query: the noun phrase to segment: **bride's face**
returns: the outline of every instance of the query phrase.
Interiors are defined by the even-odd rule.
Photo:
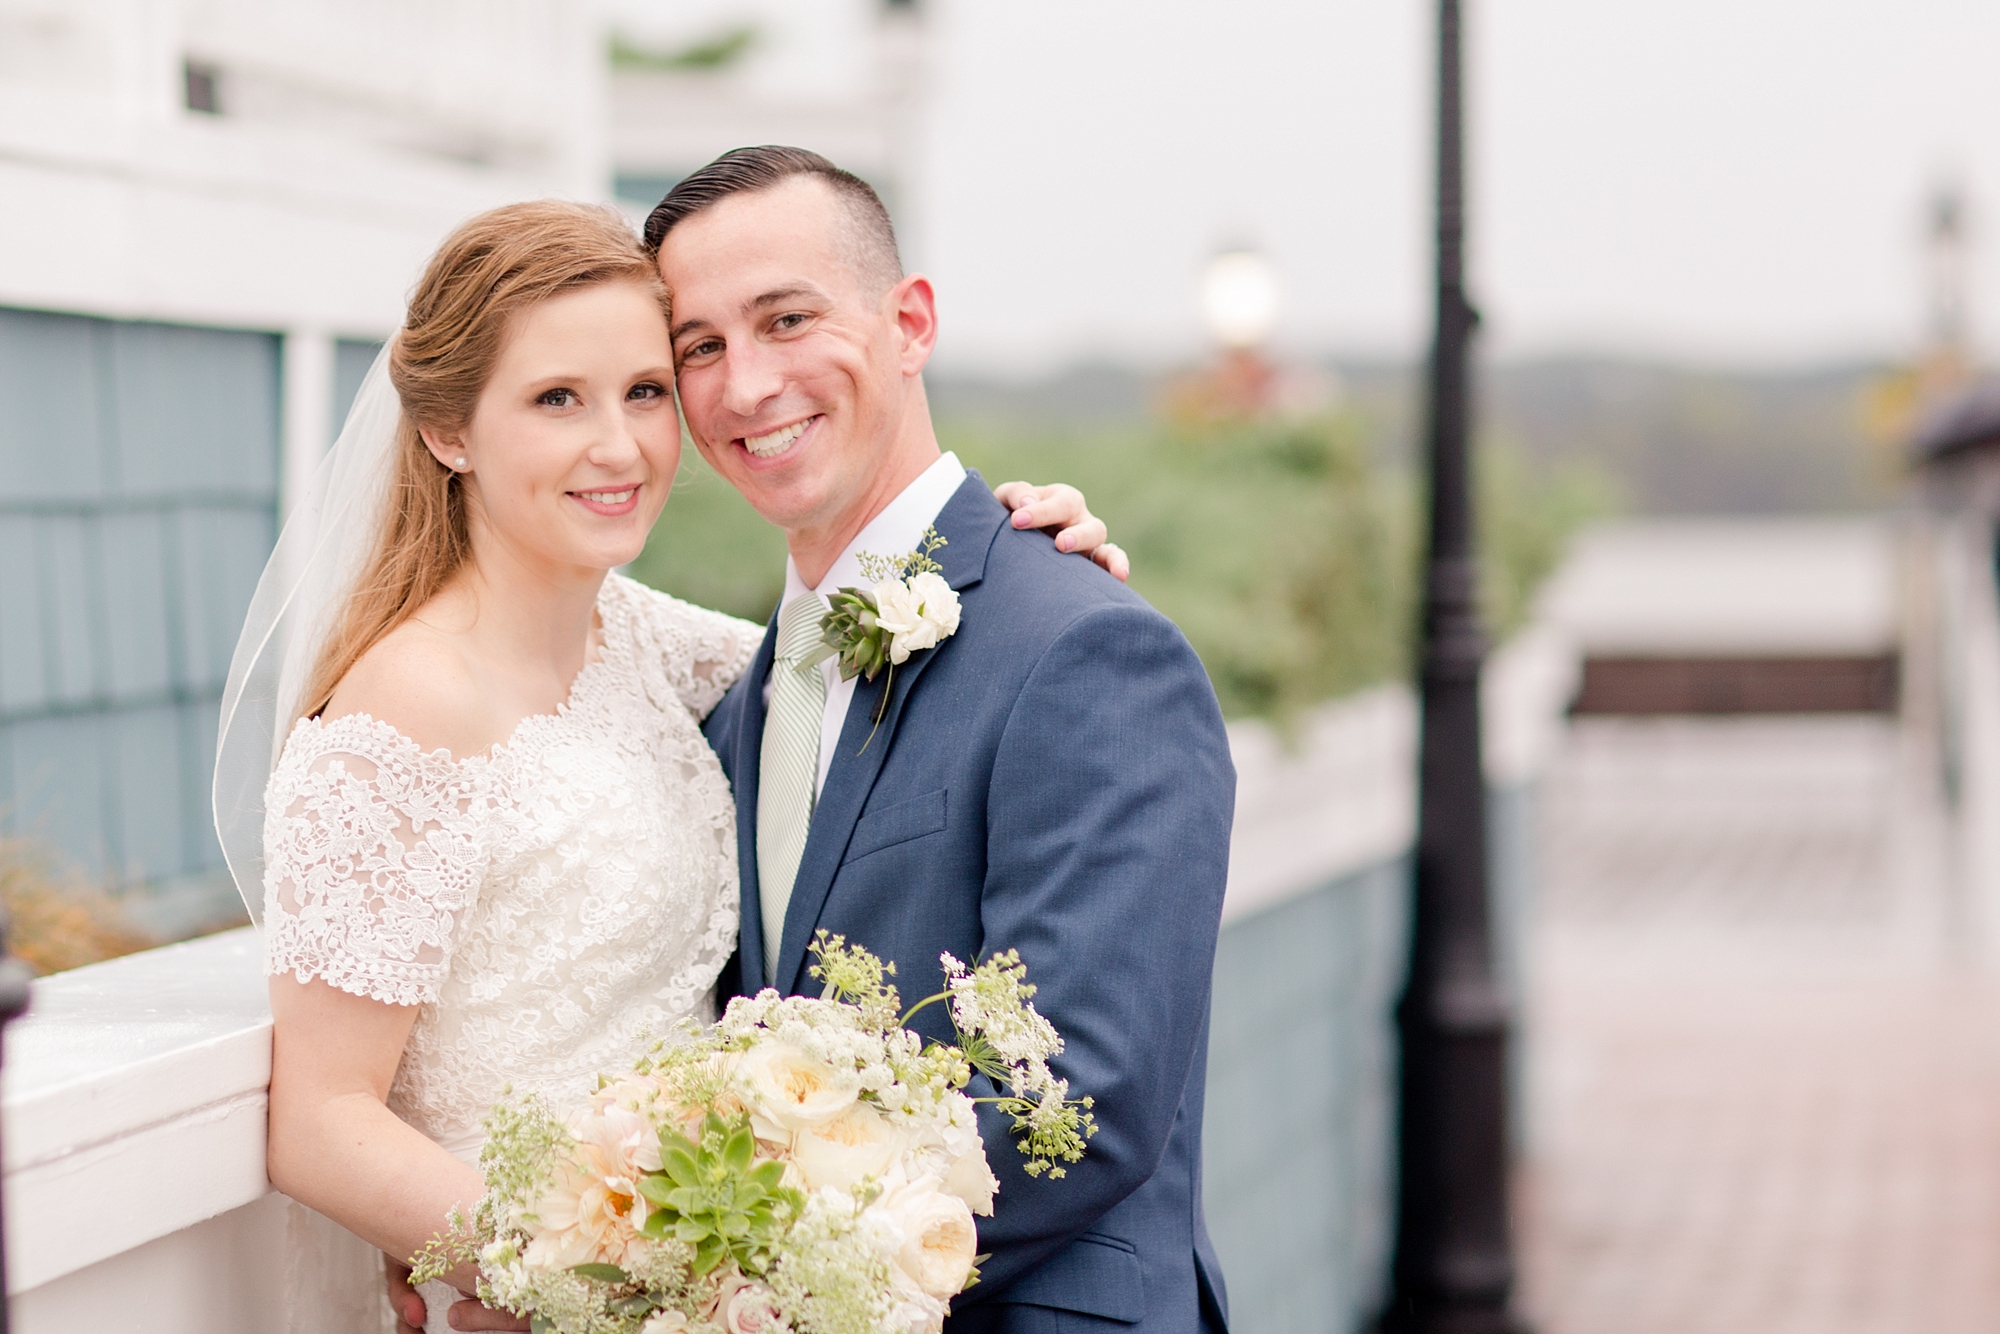
[[[638,283],[612,281],[551,298],[518,314],[469,425],[457,443],[431,441],[433,450],[449,467],[462,455],[476,552],[482,536],[517,560],[536,565],[609,569],[636,559],[667,498],[680,456],[680,430],[671,397],[672,367],[666,322],[654,295]]]

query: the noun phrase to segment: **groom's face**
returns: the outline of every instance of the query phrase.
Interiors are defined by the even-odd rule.
[[[766,190],[731,196],[682,222],[664,238],[660,267],[672,299],[673,346],[682,406],[690,434],[705,458],[769,520],[794,533],[836,529],[870,506],[911,408],[913,386],[930,349],[927,335],[912,339],[905,307],[914,298],[929,307],[928,281],[914,276],[888,286],[864,276],[846,207],[826,185],[802,176]]]

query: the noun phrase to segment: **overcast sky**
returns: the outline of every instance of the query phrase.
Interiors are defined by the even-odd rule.
[[[1955,173],[1971,194],[1977,242],[1973,311],[1984,343],[2000,343],[2000,153],[2000,5],[1962,0],[1469,0],[1473,279],[1495,353],[1626,352],[1707,363],[1792,363],[1907,353],[1922,326],[1921,215],[1933,183]],[[1283,344],[1316,351],[1407,356],[1426,339],[1432,5],[1403,0],[924,0],[934,36],[922,178],[907,235],[912,259],[939,279],[946,320],[942,364],[1028,371],[1095,356],[1146,364],[1194,353],[1204,344],[1194,291],[1201,261],[1225,243],[1264,246],[1284,275]],[[717,12],[757,0],[684,0],[690,9]],[[868,0],[787,0],[793,11],[858,4]]]

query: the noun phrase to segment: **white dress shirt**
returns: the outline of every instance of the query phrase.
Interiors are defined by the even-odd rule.
[[[789,556],[782,604],[810,590],[826,598],[843,587],[868,587],[857,558],[863,553],[889,557],[916,550],[943,508],[964,482],[968,472],[952,452],[945,452],[860,531],[814,588],[808,589]],[[815,794],[823,791],[859,677],[841,680],[838,659],[831,656],[819,665],[827,685]],[[763,701],[767,711],[772,691],[768,677],[763,685]]]

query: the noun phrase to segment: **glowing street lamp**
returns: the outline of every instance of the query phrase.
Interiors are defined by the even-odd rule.
[[[1258,350],[1273,330],[1280,305],[1280,290],[1275,269],[1263,254],[1244,247],[1220,252],[1209,261],[1201,276],[1199,296],[1202,313],[1212,335],[1224,350],[1217,367],[1203,379],[1199,395],[1205,412],[1231,417],[1255,417],[1270,408],[1277,375]]]
[[[1212,335],[1227,349],[1249,349],[1261,345],[1272,331],[1280,306],[1280,294],[1276,271],[1263,253],[1248,249],[1233,249],[1216,254],[1207,264],[1201,280],[1201,307]]]

